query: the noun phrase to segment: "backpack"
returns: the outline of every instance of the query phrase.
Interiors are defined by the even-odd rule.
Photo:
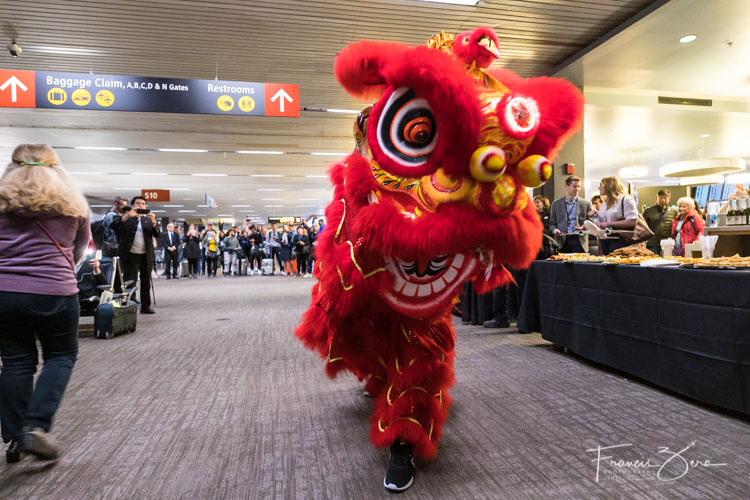
[[[104,245],[104,219],[99,220],[95,221],[90,224],[91,229],[91,233],[94,244],[97,250],[103,249]]]

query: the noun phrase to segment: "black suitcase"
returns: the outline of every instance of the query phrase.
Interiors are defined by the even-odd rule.
[[[136,330],[137,318],[137,303],[131,303],[126,306],[121,306],[117,301],[99,305],[95,311],[94,330],[95,337],[101,339],[110,339],[119,334],[133,332]]]

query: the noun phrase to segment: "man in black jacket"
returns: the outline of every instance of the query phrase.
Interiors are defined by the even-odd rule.
[[[160,241],[164,251],[164,262],[165,268],[164,275],[166,275],[166,279],[178,279],[178,250],[180,243],[180,239],[178,233],[175,232],[174,224],[170,222],[167,226],[167,231],[160,234]]]
[[[131,202],[132,210],[122,215],[114,218],[111,227],[116,232],[118,239],[118,254],[123,264],[125,281],[136,280],[140,274],[140,287],[141,313],[154,314],[155,310],[151,307],[151,272],[155,263],[154,246],[154,240],[160,238],[160,232],[157,226],[154,214],[148,212],[145,198],[136,195]]]

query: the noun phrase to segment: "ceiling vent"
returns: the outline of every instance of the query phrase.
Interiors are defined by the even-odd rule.
[[[684,105],[693,106],[697,106],[712,107],[712,99],[704,99],[684,98],[676,97],[658,96],[658,103],[661,104]]]

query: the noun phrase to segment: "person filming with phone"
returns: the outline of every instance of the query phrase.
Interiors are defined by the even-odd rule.
[[[110,227],[116,232],[119,244],[118,253],[123,265],[124,277],[126,281],[132,280],[136,281],[140,275],[140,291],[141,313],[154,314],[155,310],[151,306],[151,273],[155,262],[154,241],[159,241],[160,235],[154,214],[148,210],[145,197],[137,196],[131,200],[131,205],[124,207],[122,216],[114,217]]]

